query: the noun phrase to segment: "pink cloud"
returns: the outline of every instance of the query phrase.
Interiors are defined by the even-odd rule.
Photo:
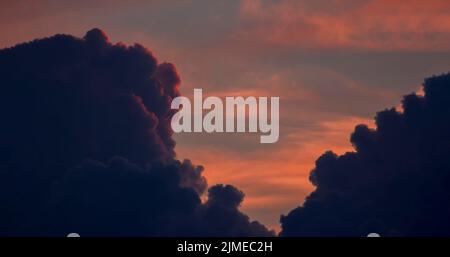
[[[441,0],[421,1],[399,1],[373,0],[351,5],[343,8],[345,1],[320,1],[313,9],[303,1],[284,1],[270,4],[262,1],[243,1],[240,10],[241,21],[248,24],[236,32],[235,37],[245,38],[271,45],[298,47],[308,49],[326,49],[346,48],[395,51],[445,51],[450,50],[448,43],[450,39],[450,2]]]

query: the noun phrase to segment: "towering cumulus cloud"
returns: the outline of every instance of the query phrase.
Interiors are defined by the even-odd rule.
[[[318,188],[309,195],[304,204],[281,218],[283,236],[364,236],[371,232],[376,232],[385,236],[450,236],[450,81],[450,74],[426,78],[424,85],[424,97],[413,94],[405,96],[403,100],[403,112],[392,109],[379,112],[376,117],[376,129],[371,129],[364,125],[357,125],[351,137],[351,141],[356,151],[339,156],[331,152],[326,152],[317,160],[315,169],[311,172],[310,180]]]
[[[242,235],[246,236],[271,235],[260,223],[249,222],[249,218],[238,210],[243,195],[232,186],[216,186],[211,188],[209,200],[202,205],[200,198],[207,188],[206,180],[202,175],[203,168],[187,161],[179,162],[175,157],[170,120],[174,113],[170,108],[171,100],[179,94],[180,79],[174,66],[167,63],[159,64],[153,54],[140,45],[126,46],[122,44],[112,44],[101,30],[93,29],[82,38],[65,35],[59,35],[18,45],[12,48],[0,50],[0,180],[0,235],[64,235],[70,232],[75,232],[85,236],[113,236]]]

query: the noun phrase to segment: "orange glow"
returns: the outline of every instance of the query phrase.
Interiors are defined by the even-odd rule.
[[[190,158],[194,163],[205,165],[205,174],[209,185],[219,184],[231,184],[236,186],[247,194],[241,209],[250,214],[252,219],[260,220],[273,229],[279,230],[278,218],[280,214],[285,214],[294,207],[299,205],[304,198],[314,189],[309,182],[308,178],[316,160],[324,151],[332,149],[337,153],[342,153],[353,150],[347,138],[356,124],[362,123],[371,124],[371,120],[349,117],[341,120],[322,122],[320,131],[314,131],[292,134],[285,137],[278,147],[272,151],[256,150],[246,153],[238,153],[224,149],[219,145],[212,144],[204,147],[185,147],[183,143],[185,135],[178,135],[177,153],[179,158]]]

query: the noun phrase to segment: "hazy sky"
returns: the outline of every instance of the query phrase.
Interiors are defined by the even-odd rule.
[[[83,36],[87,30],[97,27],[105,31],[113,42],[140,43],[152,50],[160,61],[175,63],[182,78],[181,92],[190,97],[194,88],[202,88],[204,94],[220,96],[232,95],[280,96],[280,140],[276,144],[260,145],[258,135],[225,134],[177,134],[177,153],[180,159],[187,158],[205,166],[205,173],[210,185],[221,183],[233,184],[247,194],[242,209],[254,219],[258,219],[272,228],[277,228],[279,215],[301,204],[304,198],[312,189],[307,178],[316,158],[325,151],[331,149],[338,153],[350,150],[349,134],[358,123],[371,123],[375,112],[398,105],[402,95],[418,90],[424,77],[450,71],[450,2],[435,0],[424,1],[377,0],[243,1],[190,0],[180,1],[36,1],[0,1],[0,48],[11,46],[17,43],[61,33]]]

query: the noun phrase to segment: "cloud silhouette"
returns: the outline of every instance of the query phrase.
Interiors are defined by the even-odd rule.
[[[448,163],[450,144],[450,73],[426,79],[424,83],[424,96],[413,94],[405,96],[402,103],[403,111],[388,109],[378,113],[375,119],[377,129],[371,129],[364,125],[357,125],[350,138],[355,150],[339,156],[330,151],[325,153],[316,161],[316,165],[310,175],[310,180],[317,187],[307,198],[303,205],[293,210],[287,215],[281,217],[282,229],[281,236],[364,236],[374,231],[384,236],[450,236],[450,161]]]
[[[73,231],[84,236],[128,236],[233,235],[235,231],[218,229],[234,228],[236,223],[248,229],[236,231],[236,235],[274,235],[258,223],[250,223],[247,217],[238,210],[242,198],[227,202],[230,196],[223,192],[212,193],[210,201],[224,204],[201,203],[200,197],[207,187],[206,179],[202,175],[203,167],[194,165],[188,160],[181,162],[176,159],[170,121],[174,112],[170,108],[171,99],[179,95],[180,78],[174,65],[167,63],[159,63],[151,52],[139,44],[128,46],[121,43],[112,44],[100,29],[92,29],[82,39],[67,35],[58,35],[0,50],[0,115],[2,122],[0,129],[0,205],[3,211],[0,215],[0,235],[65,235]],[[230,210],[226,219],[216,210],[224,205]],[[214,210],[217,215],[205,222],[201,217]]]
[[[197,215],[200,219],[201,226],[201,230],[206,232],[206,234],[214,236],[226,236],[230,237],[254,235],[263,236],[272,236],[274,235],[272,231],[268,231],[262,224],[257,221],[249,222],[249,217],[239,211],[238,208],[244,198],[244,194],[232,185],[216,185],[208,189],[208,201],[198,209]],[[220,234],[216,232],[220,230]]]

